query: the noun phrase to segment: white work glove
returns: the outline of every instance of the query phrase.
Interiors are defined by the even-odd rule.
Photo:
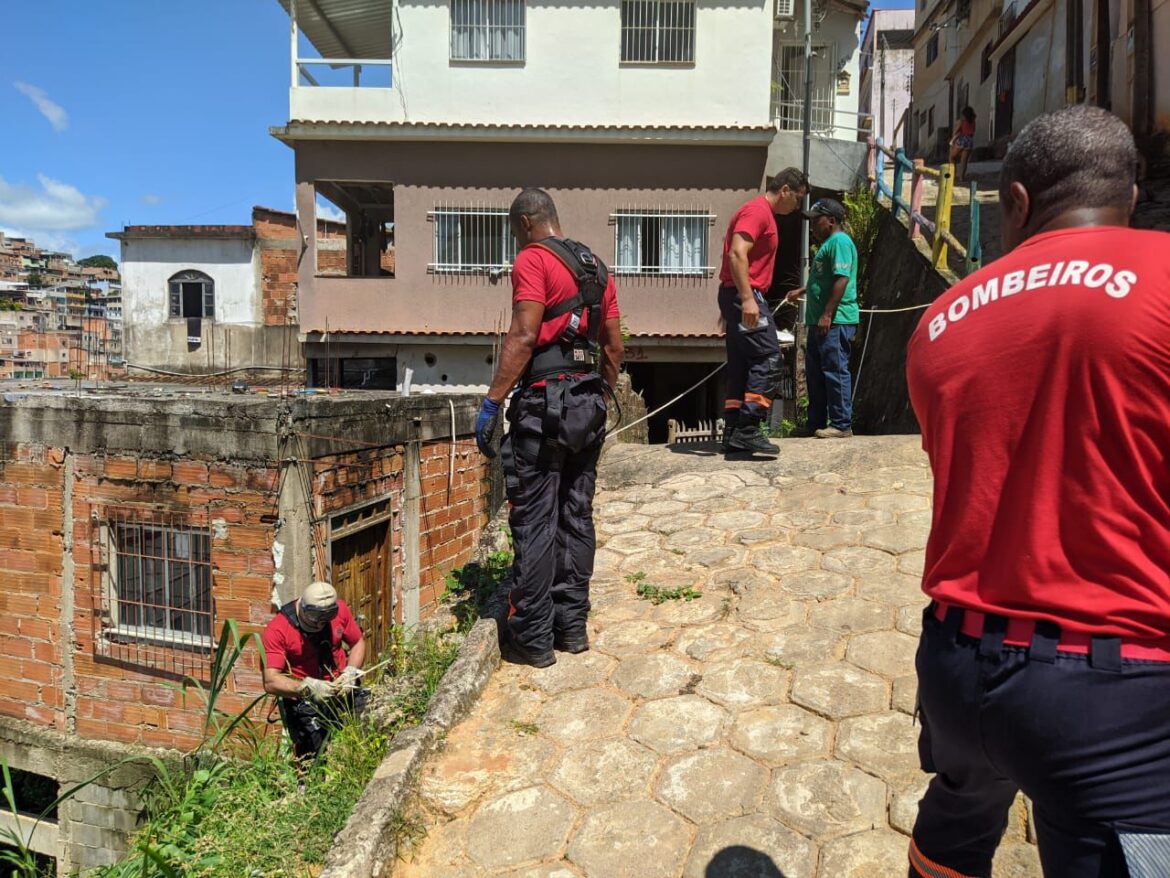
[[[353,666],[349,666],[333,681],[337,691],[343,692],[357,689],[360,681],[361,673],[359,669]]]
[[[314,678],[304,678],[298,690],[300,697],[317,703],[323,703],[337,694],[333,683]]]

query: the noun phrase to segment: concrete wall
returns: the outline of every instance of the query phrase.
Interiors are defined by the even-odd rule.
[[[767,157],[765,147],[479,143],[303,142],[296,144],[297,204],[303,227],[315,214],[314,181],[336,179],[394,181],[396,273],[394,278],[324,278],[313,276],[313,252],[302,258],[299,279],[299,313],[302,332],[331,330],[397,333],[494,333],[509,320],[511,292],[507,277],[494,284],[485,277],[428,273],[435,229],[427,214],[439,206],[485,206],[506,209],[523,186],[544,186],[556,200],[564,233],[594,247],[604,260],[614,260],[615,229],[610,216],[620,208],[693,208],[707,211],[715,217],[708,229],[708,264],[718,268],[726,223],[741,204],[761,191]],[[619,301],[632,335],[713,335],[714,277],[673,277],[617,277]]]
[[[756,125],[768,122],[771,50],[772,0],[721,0],[696,3],[695,62],[690,65],[623,64],[620,60],[621,16],[619,0],[560,0],[554,3],[529,3],[526,7],[526,59],[518,64],[450,62],[450,4],[433,0],[410,0],[397,5],[393,89],[298,88],[290,90],[290,119],[301,120],[392,122],[399,121],[503,124],[650,125]]]
[[[1056,0],[1049,9],[1038,18],[1020,37],[1015,45],[1016,61],[1012,133],[1018,133],[1026,124],[1040,115],[1065,106],[1066,32],[1066,12],[1064,0]]]
[[[907,344],[921,317],[921,310],[894,314],[868,315],[860,328],[853,367],[857,382],[854,404],[854,424],[858,432],[876,434],[919,432],[919,428],[911,407],[905,377],[905,361]],[[948,287],[948,283],[931,265],[925,254],[907,236],[907,229],[884,208],[880,208],[881,226],[870,260],[867,306],[876,309],[903,308],[931,302]],[[868,334],[864,361],[860,361],[860,352]]]

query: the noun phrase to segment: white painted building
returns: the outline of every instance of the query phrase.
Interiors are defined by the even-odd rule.
[[[904,147],[911,120],[903,118],[911,105],[914,67],[913,39],[915,12],[911,9],[873,10],[861,46],[860,114],[865,124],[870,127],[874,136],[890,147]]]

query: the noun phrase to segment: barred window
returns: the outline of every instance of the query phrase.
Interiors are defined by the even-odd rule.
[[[621,61],[628,63],[695,63],[695,0],[621,0]]]
[[[211,646],[213,630],[211,557],[211,535],[208,527],[194,524],[185,515],[133,508],[108,509],[99,531],[103,575],[101,599],[102,633],[107,644],[126,646],[137,644],[205,651]],[[123,650],[118,656],[150,664],[143,655],[127,655]]]
[[[714,271],[708,263],[710,229],[715,217],[706,211],[685,210],[643,209],[617,211],[610,217],[615,226],[615,273],[627,275],[675,275],[708,276]]]
[[[456,61],[482,61],[521,62],[525,60],[525,28],[526,9],[524,0],[452,0],[450,59]]]
[[[437,208],[429,214],[434,224],[433,259],[428,269],[437,273],[473,273],[504,269],[514,263],[517,251],[516,244],[510,230],[507,210],[500,208]]]

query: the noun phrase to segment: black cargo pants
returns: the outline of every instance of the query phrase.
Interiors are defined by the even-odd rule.
[[[754,292],[760,312],[759,322],[751,329],[741,326],[742,314],[738,290],[733,286],[724,286],[719,288],[718,299],[720,313],[725,325],[725,338],[727,357],[727,389],[725,411],[738,411],[740,422],[758,423],[766,418],[772,402],[778,392],[781,370],[780,350],[774,320],[769,306],[761,293]]]
[[[605,433],[606,407],[601,378],[594,375],[549,382],[547,387],[525,387],[515,394],[508,412],[510,428],[503,440],[501,452],[510,509],[509,521],[515,553],[508,624],[513,640],[528,651],[541,652],[553,649],[554,632],[577,633],[585,628],[596,545],[593,515],[596,469]]]

